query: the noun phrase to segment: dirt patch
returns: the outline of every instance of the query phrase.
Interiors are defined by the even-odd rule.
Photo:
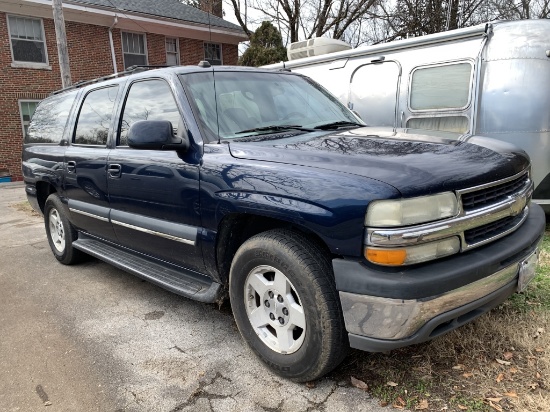
[[[32,207],[27,201],[23,201],[23,202],[16,203],[9,205],[14,209],[23,212],[31,216],[36,217],[41,217],[41,214],[35,211]]]

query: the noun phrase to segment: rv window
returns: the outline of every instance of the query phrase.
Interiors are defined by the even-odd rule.
[[[466,133],[468,130],[468,118],[464,116],[448,116],[444,117],[437,117],[415,118],[407,119],[407,128],[415,129],[436,130],[461,133]]]
[[[412,76],[410,96],[410,104],[411,110],[458,109],[468,107],[472,65],[469,63],[459,63],[433,67],[420,68],[413,71]]]

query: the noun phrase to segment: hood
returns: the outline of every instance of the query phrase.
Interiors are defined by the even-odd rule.
[[[465,141],[457,140],[450,134],[436,132],[437,136],[420,134],[416,131],[366,127],[338,133],[319,132],[276,138],[271,135],[264,140],[260,139],[247,142],[230,142],[230,152],[235,158],[255,160],[310,167],[331,171],[358,175],[378,180],[391,185],[401,192],[404,197],[418,196],[437,192],[461,189],[491,182],[514,175],[529,167],[529,160],[527,154],[515,146],[488,138],[474,136]]]

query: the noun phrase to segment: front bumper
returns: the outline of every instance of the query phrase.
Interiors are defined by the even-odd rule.
[[[486,246],[441,260],[405,268],[385,268],[358,261],[343,259],[333,259],[336,284],[339,291],[346,328],[349,334],[350,345],[355,348],[375,352],[389,350],[429,340],[467,323],[506,300],[517,289],[519,268],[522,262],[536,251],[541,241],[545,226],[544,212],[538,205],[532,204],[527,218],[521,227],[511,234]]]

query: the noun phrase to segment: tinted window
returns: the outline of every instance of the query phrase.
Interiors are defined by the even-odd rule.
[[[443,109],[463,108],[467,106],[469,101],[469,96],[472,65],[468,63],[460,63],[434,67],[421,68],[414,71],[412,77],[410,101],[411,109],[416,110]]]
[[[114,104],[118,89],[118,85],[113,87],[104,88],[92,91],[86,95],[79,114],[75,134],[74,142],[78,144],[101,145],[106,145],[113,111]]]
[[[34,113],[26,134],[25,139],[25,143],[58,143],[62,140],[67,120],[77,92],[70,92],[48,98],[44,100],[39,104]]]
[[[155,80],[136,82],[131,87],[126,100],[120,131],[119,145],[127,145],[127,134],[128,130],[134,122],[142,120],[167,120],[171,122],[176,134],[181,118],[175,100],[168,85],[164,80]]]

